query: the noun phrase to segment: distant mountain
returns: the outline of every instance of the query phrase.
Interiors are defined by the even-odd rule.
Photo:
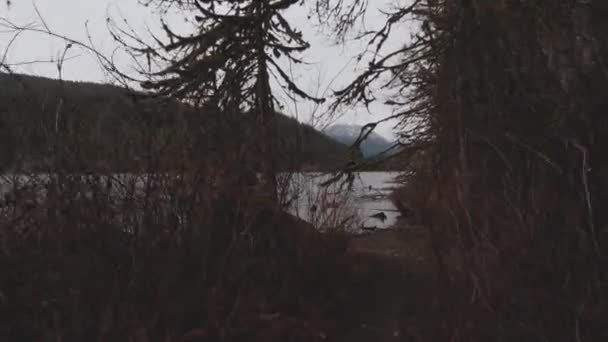
[[[362,126],[357,125],[339,124],[328,127],[324,132],[326,135],[346,145],[352,145],[360,135]],[[391,146],[391,142],[376,132],[372,132],[361,145],[361,151],[364,158],[368,158],[376,156],[386,150]]]
[[[253,141],[259,138],[259,132],[254,132],[249,124],[250,116],[239,113],[229,116],[223,113],[202,112],[176,101],[154,100],[112,85],[80,82],[62,81],[47,78],[24,75],[11,75],[0,73],[0,170],[27,171],[42,169],[48,164],[49,156],[62,155],[64,160],[58,160],[64,170],[105,172],[140,171],[179,166],[174,163],[198,159],[203,153],[208,160],[225,159],[226,151],[238,151],[234,141],[243,141],[244,137]],[[278,141],[275,150],[282,154],[279,166],[284,169],[291,168],[326,169],[342,165],[348,154],[348,147],[312,128],[284,115],[280,114],[277,118]],[[259,153],[252,151],[238,152],[255,163],[259,159]]]

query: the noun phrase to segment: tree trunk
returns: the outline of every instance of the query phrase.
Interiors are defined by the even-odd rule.
[[[275,117],[269,81],[264,38],[268,16],[267,7],[265,1],[258,1],[256,8],[256,16],[257,20],[256,31],[256,41],[258,73],[256,89],[257,113],[262,133],[259,143],[262,151],[262,176],[264,184],[264,191],[268,193],[272,200],[276,201],[277,197],[276,166],[276,157],[273,150],[275,130],[274,127],[275,121]]]

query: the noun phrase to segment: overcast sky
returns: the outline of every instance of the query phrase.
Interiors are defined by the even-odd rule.
[[[4,0],[0,4],[0,16],[20,25],[31,23],[41,24],[34,8],[34,2],[49,29],[61,34],[80,41],[88,41],[85,25],[87,23],[92,41],[98,50],[109,56],[116,47],[106,28],[106,18],[111,17],[115,19],[125,18],[132,27],[145,37],[147,27],[157,31],[159,24],[159,13],[150,8],[143,7],[134,0],[35,0],[14,0],[8,9]],[[362,67],[356,65],[355,58],[362,48],[361,43],[351,43],[347,45],[335,44],[331,38],[320,32],[312,20],[307,19],[308,9],[296,5],[286,15],[295,28],[301,29],[305,37],[311,44],[311,48],[302,55],[309,64],[294,69],[297,83],[313,94],[319,93],[332,88],[337,89],[351,81]],[[60,55],[66,46],[64,42],[39,34],[23,34],[12,43],[6,57],[7,63],[18,63],[52,59]],[[99,82],[109,82],[93,56],[85,51],[71,48],[67,55],[68,59],[62,71],[64,79]],[[390,114],[390,109],[379,104],[371,108],[372,114],[363,108],[354,108],[334,122],[364,124]],[[296,116],[300,121],[311,123],[312,112],[323,113],[325,108],[316,108],[312,103],[300,102],[294,105],[290,102],[285,110],[289,115]],[[15,67],[15,71],[56,78],[58,74],[56,66],[51,63],[34,63]],[[374,8],[366,19],[366,27],[378,26],[382,21],[381,13]],[[131,61],[118,53],[117,63],[123,71],[134,73]],[[189,26],[184,21],[182,16],[172,15],[169,22],[187,32]],[[0,31],[0,51],[4,52],[12,38],[11,34]],[[388,137],[392,136],[391,123],[379,127],[378,132]],[[372,0],[374,6],[386,7],[390,0]],[[389,47],[396,46],[399,41],[389,42]]]

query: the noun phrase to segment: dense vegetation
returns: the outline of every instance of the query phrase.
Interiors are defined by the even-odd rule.
[[[602,1],[550,0],[534,1],[458,0],[436,1],[402,1],[387,13],[385,26],[359,34],[369,38],[369,50],[384,52],[371,55],[368,68],[349,85],[337,93],[336,107],[375,102],[382,95],[387,95],[401,125],[398,131],[403,145],[402,162],[406,170],[403,189],[394,196],[399,207],[416,212],[416,220],[428,229],[435,256],[436,288],[431,300],[437,302],[436,330],[425,335],[423,340],[458,341],[566,341],[605,340],[608,335],[605,318],[608,311],[606,275],[607,259],[606,180],[606,102],[604,92],[608,83],[606,25],[607,3]],[[334,32],[342,38],[363,19],[372,2],[322,0],[317,8],[324,20],[332,21]],[[385,44],[404,23],[418,28],[411,38],[390,52]]]
[[[393,106],[400,146],[394,163],[404,171],[402,187],[392,196],[398,207],[416,223],[403,231],[417,231],[428,251],[408,258],[357,253],[350,248],[354,239],[340,234],[321,235],[309,225],[281,212],[281,202],[268,186],[286,145],[276,128],[281,125],[268,78],[275,72],[295,97],[322,102],[303,93],[275,61],[282,57],[300,62],[294,55],[309,46],[282,14],[299,0],[153,0],[144,2],[177,8],[201,24],[191,36],[179,36],[163,25],[167,40],[158,39],[154,46],[119,35],[129,31],[113,28],[117,39],[136,56],[169,62],[157,72],[142,71],[151,94],[168,100],[158,115],[145,115],[110,104],[142,101],[138,108],[161,108],[150,98],[131,98],[116,88],[104,86],[75,87],[74,92],[90,92],[85,120],[60,119],[66,108],[76,112],[75,101],[57,94],[58,101],[45,101],[46,90],[11,98],[26,109],[10,112],[18,105],[1,101],[7,118],[2,127],[3,144],[31,149],[3,151],[3,161],[25,167],[50,158],[55,171],[72,170],[74,161],[98,171],[95,159],[116,158],[116,165],[127,165],[143,152],[151,170],[177,164],[173,175],[128,176],[116,190],[102,176],[83,177],[61,172],[46,177],[17,179],[1,210],[0,284],[0,337],[9,340],[251,341],[394,340],[431,341],[606,341],[608,244],[607,120],[608,3],[600,1],[554,0],[417,0],[396,2],[381,27],[367,30],[362,23],[372,3],[364,0],[316,0],[314,17],[341,40],[355,27],[363,30],[356,35],[370,44],[360,56],[368,67],[350,84],[334,93],[332,111],[381,100]],[[416,28],[416,32],[391,52],[385,44],[401,24]],[[84,123],[90,144],[80,145],[73,140]],[[246,178],[249,168],[266,172],[262,182]],[[366,319],[390,316],[380,330]],[[206,109],[191,119],[188,108],[178,102]],[[40,119],[19,126],[18,121],[31,115]],[[348,163],[345,174],[366,164]],[[102,88],[118,95],[99,99]],[[193,127],[214,129],[187,135]],[[109,157],[89,159],[96,150]],[[2,97],[16,90],[4,87]]]
[[[606,268],[608,236],[606,214],[606,148],[608,142],[605,91],[608,84],[606,25],[607,3],[602,1],[451,1],[429,2],[420,8],[428,41],[423,53],[426,62],[415,68],[417,109],[423,116],[426,128],[409,150],[418,152],[410,159],[412,172],[401,195],[403,200],[415,207],[421,221],[432,233],[432,244],[437,254],[437,276],[440,286],[436,295],[441,303],[444,328],[439,340],[464,341],[599,341],[607,338],[606,317],[608,313]],[[405,58],[411,58],[416,52],[404,52]]]

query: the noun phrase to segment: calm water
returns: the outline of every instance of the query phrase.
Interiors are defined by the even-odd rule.
[[[368,228],[385,229],[395,224],[399,213],[388,197],[391,191],[396,185],[393,180],[400,174],[396,172],[361,172],[356,174],[350,187],[333,184],[326,186],[321,185],[331,176],[317,173],[302,173],[281,175],[285,178],[289,178],[290,187],[285,199],[289,204],[289,212],[313,224],[321,229],[325,229],[347,224],[352,230],[358,230],[364,227]],[[387,216],[384,220],[373,216],[381,213]]]
[[[279,178],[283,192],[280,197],[287,206],[288,212],[313,224],[320,230],[346,226],[355,231],[365,228],[385,229],[394,225],[399,214],[388,196],[395,185],[394,180],[400,174],[396,172],[361,172],[355,174],[352,183],[346,184],[339,182],[328,185],[321,185],[332,177],[326,174],[316,173],[288,173],[280,174]],[[4,176],[0,180],[0,195],[4,196],[16,185],[35,184],[35,193],[43,196],[46,192],[44,185],[48,180],[48,176],[44,175],[30,176],[20,175]],[[120,197],[128,193],[128,187],[137,192],[143,190],[146,176],[141,176],[122,174],[117,174],[109,178],[102,176],[104,182],[110,179],[112,184],[112,192]],[[386,217],[371,217],[379,214]]]

